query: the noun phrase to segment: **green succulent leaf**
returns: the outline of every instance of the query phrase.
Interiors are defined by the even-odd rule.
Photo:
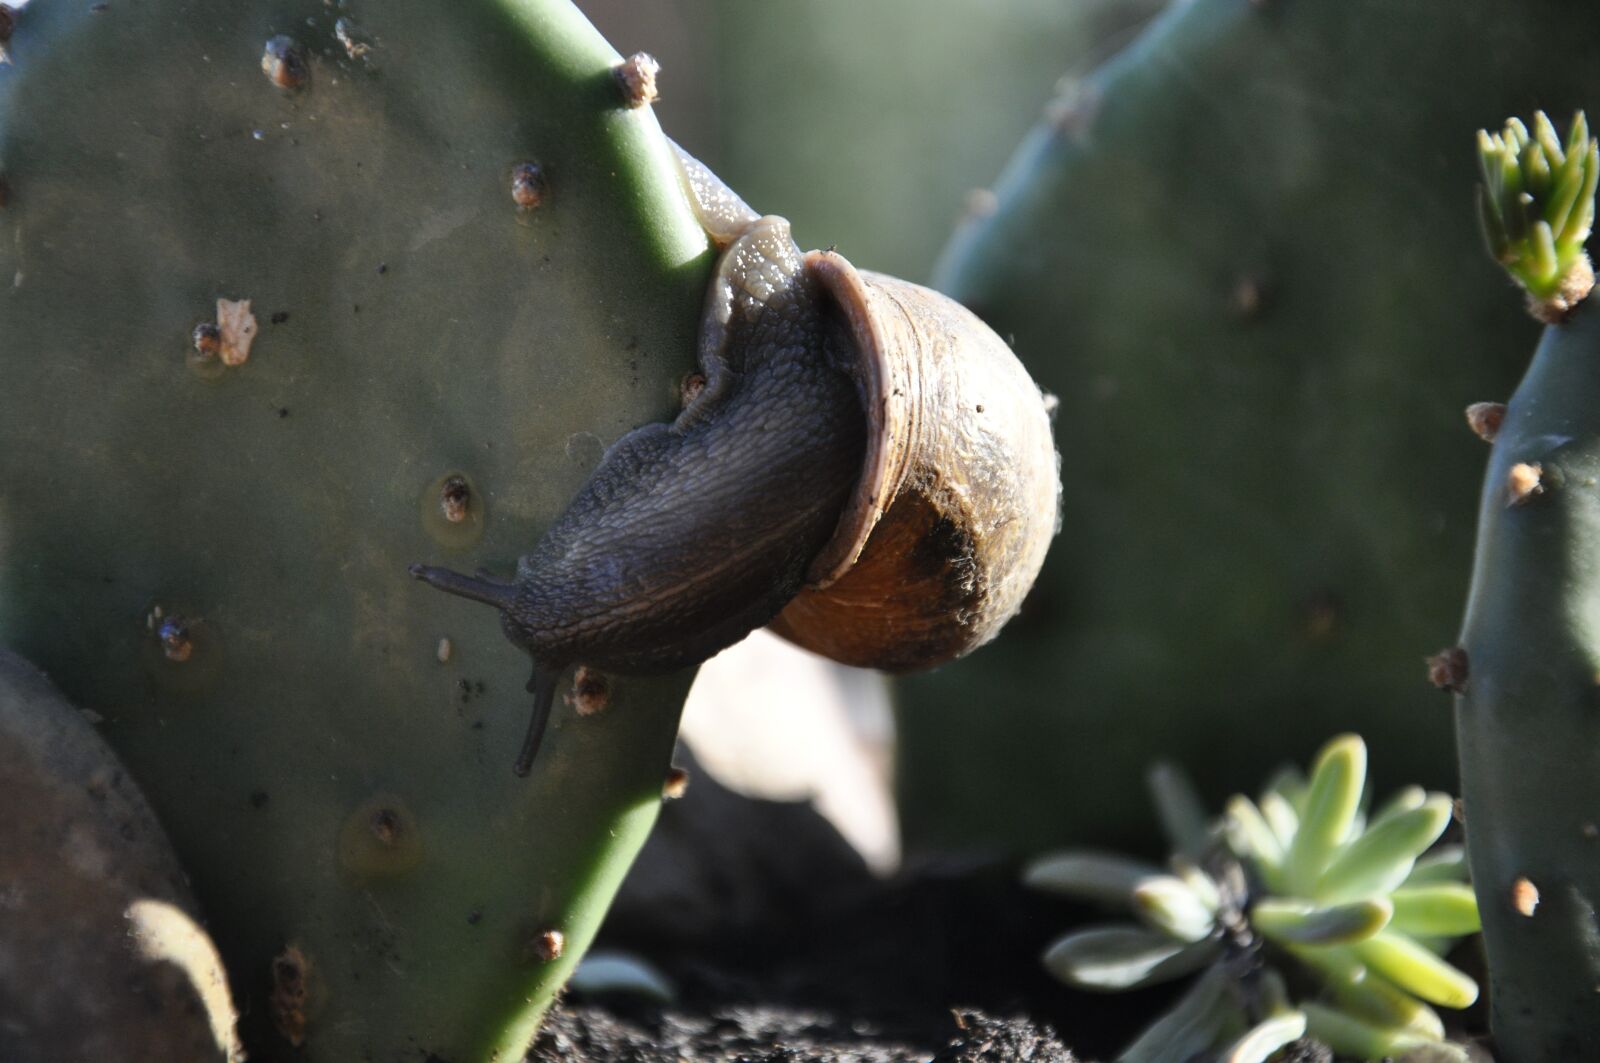
[[[1464,846],[1451,844],[1439,846],[1429,853],[1419,858],[1404,883],[1407,887],[1434,883],[1465,882],[1471,874]]]
[[[1459,883],[1437,883],[1414,886],[1408,885],[1394,890],[1390,895],[1395,910],[1390,926],[1402,933],[1427,937],[1452,937],[1480,932],[1482,925],[1476,895],[1469,885]]]
[[[1307,1016],[1301,1011],[1295,1010],[1273,1016],[1259,1023],[1223,1050],[1218,1057],[1220,1063],[1263,1063],[1286,1045],[1304,1036],[1307,1026]]]
[[[1309,1001],[1301,1007],[1307,1019],[1307,1034],[1328,1045],[1338,1055],[1365,1060],[1382,1060],[1436,1040],[1412,1028],[1383,1026],[1352,1015],[1339,1009]]]
[[[1453,1008],[1466,1008],[1478,998],[1478,986],[1472,978],[1448,963],[1416,941],[1397,931],[1385,930],[1352,946],[1354,953],[1362,962],[1397,986],[1431,1003]]]
[[[1175,851],[1193,857],[1201,855],[1210,843],[1212,830],[1211,820],[1189,776],[1177,764],[1161,761],[1152,766],[1147,775],[1147,783],[1164,831]]]
[[[1156,876],[1145,880],[1135,887],[1133,898],[1134,912],[1149,926],[1185,942],[1198,942],[1211,935],[1215,928],[1215,905],[1209,905],[1181,878],[1174,876]]]
[[[1372,971],[1356,957],[1348,947],[1327,948],[1293,948],[1292,953],[1303,964],[1319,975],[1339,1006],[1352,1015],[1383,1028],[1408,1027],[1437,1038],[1444,1037],[1444,1025],[1437,1012],[1420,1000],[1397,987]]]
[[[1256,903],[1250,912],[1250,922],[1262,935],[1286,945],[1331,945],[1352,943],[1370,938],[1386,926],[1392,915],[1392,906],[1386,898],[1369,898],[1345,904],[1322,906],[1300,900],[1268,898]]]
[[[1224,834],[1230,848],[1237,857],[1251,864],[1269,888],[1280,889],[1283,884],[1284,848],[1277,835],[1253,801],[1243,795],[1236,795],[1228,801],[1225,810]]]
[[[1421,786],[1411,785],[1402,788],[1390,796],[1372,815],[1368,827],[1369,831],[1394,815],[1421,807],[1427,799],[1428,794]]]
[[[1263,797],[1267,794],[1277,794],[1287,802],[1297,815],[1303,810],[1309,789],[1305,773],[1295,764],[1284,764],[1274,771],[1263,791]]]
[[[1346,734],[1331,740],[1319,754],[1311,777],[1308,793],[1298,829],[1286,855],[1285,865],[1288,893],[1304,896],[1311,895],[1314,884],[1337,850],[1349,838],[1358,810],[1366,774],[1367,750],[1360,736]]]
[[[1408,1051],[1398,1059],[1397,1063],[1473,1063],[1473,1057],[1464,1046],[1453,1043],[1440,1043],[1416,1047]]]
[[[1600,146],[1589,136],[1585,114],[1577,112],[1564,143],[1543,111],[1535,113],[1532,132],[1514,117],[1499,134],[1480,129],[1477,140],[1482,181],[1479,191],[1480,222],[1490,253],[1535,300],[1565,311],[1586,293],[1593,274],[1582,248],[1593,226],[1595,185],[1600,175]],[[1574,278],[1588,277],[1581,291],[1573,291]]]
[[[1158,867],[1115,854],[1086,850],[1070,850],[1047,855],[1031,862],[1024,869],[1022,879],[1026,886],[1046,892],[1112,906],[1126,907],[1131,904],[1133,892],[1141,882],[1163,875]]]
[[[1391,812],[1375,821],[1372,827],[1339,852],[1317,880],[1313,895],[1323,901],[1344,900],[1369,894],[1384,893],[1400,885],[1410,873],[1418,856],[1436,841],[1448,825],[1452,814],[1452,801],[1447,795],[1437,794],[1426,799],[1420,807]]]
[[[1228,995],[1228,978],[1219,968],[1213,967],[1195,981],[1172,1008],[1148,1027],[1117,1058],[1117,1063],[1170,1063],[1175,1060],[1186,1060],[1213,1048],[1222,1035],[1225,1027],[1236,1015]]]
[[[1112,924],[1080,930],[1059,940],[1049,947],[1043,958],[1046,968],[1065,983],[1082,989],[1110,992],[1139,988],[1188,974],[1211,962],[1218,955],[1219,947],[1215,942],[1186,943],[1154,930],[1130,924]]]
[[[1173,872],[1189,887],[1204,906],[1214,915],[1220,908],[1222,901],[1220,890],[1215,880],[1192,861],[1182,856],[1174,856],[1170,862]]]
[[[1269,791],[1261,796],[1260,807],[1262,815],[1285,850],[1290,846],[1299,828],[1299,814],[1290,802],[1281,794]]]

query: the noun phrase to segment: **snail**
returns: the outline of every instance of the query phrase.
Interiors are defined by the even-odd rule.
[[[1004,342],[956,302],[916,284],[856,269],[832,249],[801,254],[783,217],[758,215],[702,164],[675,146],[686,193],[720,254],[702,318],[698,353],[704,384],[672,423],[645,424],[614,443],[578,494],[507,581],[414,564],[411,575],[447,592],[500,608],[504,633],[533,657],[533,712],[514,771],[526,776],[538,751],[561,673],[576,663],[619,675],[657,674],[699,663],[766,623],[791,641],[849,664],[902,672],[941,664],[989,640],[1018,608],[1036,576],[1058,523],[1058,464],[1043,396]]]

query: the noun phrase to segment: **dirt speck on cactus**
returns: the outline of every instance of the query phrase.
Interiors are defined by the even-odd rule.
[[[525,211],[534,209],[542,205],[546,198],[548,190],[546,178],[542,168],[537,163],[525,162],[516,166],[512,172],[511,191],[513,200],[518,208]]]
[[[216,358],[221,350],[221,331],[214,322],[204,322],[194,327],[192,335],[192,343],[195,354],[202,360],[210,361]]]
[[[1526,503],[1536,495],[1544,492],[1542,463],[1514,463],[1507,475],[1507,506],[1518,506]]]
[[[251,347],[259,329],[257,320],[251,311],[252,300],[247,299],[238,301],[218,298],[217,302],[216,315],[220,336],[219,357],[224,365],[231,367],[242,365],[249,358]]]
[[[274,1029],[296,1049],[304,1044],[309,1017],[312,982],[315,976],[310,960],[297,945],[290,943],[273,960],[271,966],[272,992],[268,1002]]]
[[[436,658],[440,664],[445,664],[450,661],[453,653],[453,644],[451,638],[445,637],[439,640],[436,650]]]
[[[178,663],[188,662],[194,653],[194,644],[187,621],[181,617],[173,616],[164,620],[157,629],[157,634],[163,653],[168,660]]]
[[[544,962],[551,962],[561,957],[565,950],[565,935],[560,929],[548,928],[537,933],[529,944],[529,951],[532,957]]]
[[[589,716],[603,711],[609,703],[611,691],[610,681],[605,675],[590,668],[581,666],[575,670],[571,692],[565,698],[567,704],[572,705],[580,716]]]
[[[662,795],[665,800],[676,800],[681,798],[686,794],[689,787],[691,777],[689,772],[683,768],[675,766],[670,769],[663,784]]]
[[[1060,88],[1057,95],[1048,106],[1045,113],[1045,122],[1053,132],[1069,140],[1082,139],[1089,134],[1099,113],[1102,101],[1100,92],[1092,86],[1081,83],[1070,83]]]
[[[638,107],[653,103],[658,99],[657,78],[660,68],[659,62],[647,53],[639,52],[630,56],[617,67],[617,79],[622,89],[625,105],[631,108]]]
[[[371,49],[369,44],[361,40],[352,20],[346,17],[341,17],[335,21],[335,36],[351,60],[360,60],[367,56]]]
[[[1235,316],[1244,321],[1252,321],[1257,319],[1264,313],[1266,306],[1266,288],[1261,280],[1252,276],[1245,276],[1238,280],[1233,290],[1231,300],[1231,308]]]
[[[1512,906],[1520,915],[1532,918],[1540,902],[1540,892],[1533,882],[1526,877],[1519,877],[1513,882],[1510,894]]]
[[[1468,406],[1465,411],[1466,419],[1473,432],[1486,442],[1493,443],[1503,423],[1506,411],[1506,404],[1494,402],[1478,402]]]
[[[456,475],[447,478],[441,488],[440,497],[440,509],[445,520],[452,524],[460,524],[468,519],[472,498],[471,488],[464,477]]]
[[[701,372],[692,372],[684,376],[680,384],[679,391],[681,404],[686,407],[692,403],[701,393],[706,385],[706,378]]]
[[[1442,650],[1426,659],[1428,679],[1435,686],[1442,690],[1459,694],[1465,691],[1469,675],[1469,661],[1465,650],[1458,646]]]
[[[265,46],[261,62],[262,71],[271,83],[280,89],[293,90],[301,88],[309,78],[309,71],[303,50],[295,40],[285,35],[277,35],[268,40]]]
[[[401,874],[417,866],[422,860],[424,852],[420,830],[413,814],[401,799],[391,793],[370,797],[346,818],[338,837],[338,858],[341,869],[358,878],[383,878]]]
[[[463,549],[476,544],[484,532],[486,511],[484,496],[467,473],[457,470],[440,475],[424,489],[421,500],[421,517],[424,528],[438,544],[453,549]]]
[[[978,220],[988,218],[994,215],[998,209],[998,200],[992,189],[984,187],[972,189],[967,195],[964,203],[963,220]]]

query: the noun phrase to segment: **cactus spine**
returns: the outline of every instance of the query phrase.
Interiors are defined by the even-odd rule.
[[[566,0],[208,3],[154,0],[136,5],[34,4],[19,13],[0,75],[0,171],[10,192],[0,223],[0,641],[48,672],[74,701],[102,715],[105,735],[142,784],[190,875],[238,990],[252,1060],[518,1059],[548,1003],[582,952],[655,815],[688,676],[612,684],[606,710],[581,718],[560,699],[545,753],[528,780],[509,771],[527,713],[524,666],[488,615],[429,593],[406,576],[409,563],[444,559],[506,571],[579,486],[607,443],[639,423],[670,418],[686,371],[711,258],[649,107],[628,108],[612,72],[619,58]]]
[[[1593,1057],[1600,1048],[1600,921],[1600,598],[1600,315],[1592,299],[1562,310],[1567,320],[1548,327],[1496,430],[1480,503],[1477,552],[1460,646],[1463,665],[1456,715],[1470,859],[1484,924],[1497,1057],[1511,1063],[1552,1063]],[[1547,161],[1485,145],[1487,235],[1493,252],[1529,290],[1530,301],[1559,292],[1567,269],[1589,272],[1581,248],[1592,220],[1596,155],[1579,115],[1573,140],[1553,160],[1578,159],[1563,181],[1527,199],[1526,210],[1536,215],[1554,199],[1563,199],[1580,224],[1564,240],[1565,262],[1538,268],[1543,292],[1528,284],[1512,264],[1535,257],[1512,249],[1493,202],[1496,177],[1516,182]],[[1530,232],[1526,239],[1555,248],[1557,242]]]

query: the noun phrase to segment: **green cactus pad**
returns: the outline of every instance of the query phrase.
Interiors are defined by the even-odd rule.
[[[0,641],[45,669],[74,701],[97,712],[171,834],[230,967],[253,1060],[514,1059],[583,949],[655,815],[688,676],[613,683],[605,711],[582,717],[562,702],[532,778],[511,774],[528,709],[526,663],[482,607],[446,599],[406,576],[414,561],[509,571],[621,433],[674,413],[711,260],[649,108],[626,109],[610,69],[618,57],[565,0],[148,2],[132,5],[36,3],[20,12],[0,80],[0,171],[10,192],[0,227]]]
[[[1471,507],[1483,460],[1461,421],[1465,406],[1506,396],[1535,333],[1461,215],[1473,195],[1472,134],[1532,99],[1564,112],[1593,97],[1600,26],[1553,0],[1420,0],[1410,3],[1198,0],[1174,5],[1130,47],[1056,103],[994,184],[995,212],[968,225],[949,244],[935,282],[985,316],[1062,405],[1055,424],[1065,483],[1063,530],[1030,601],[1001,642],[935,676],[905,683],[902,741],[906,832],[914,840],[1004,839],[1019,847],[1125,838],[1143,827],[1138,778],[1152,755],[1184,761],[1212,801],[1230,778],[1257,776],[1337,730],[1361,731],[1386,774],[1453,790],[1454,759],[1444,699],[1423,681],[1422,659],[1452,637],[1469,567]]]

